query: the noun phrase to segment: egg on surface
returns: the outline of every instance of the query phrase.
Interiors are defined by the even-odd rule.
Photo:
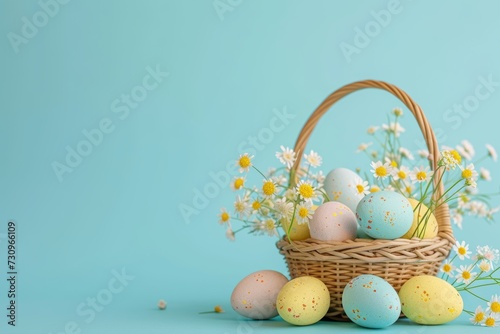
[[[278,313],[287,322],[294,325],[308,325],[316,323],[324,317],[328,311],[330,304],[330,294],[326,285],[320,280],[316,278],[308,276],[303,276],[291,280],[282,288],[278,295],[276,302]]]
[[[340,202],[346,205],[354,212],[358,203],[364,196],[364,189],[357,186],[362,185],[363,181],[359,175],[352,171],[346,168],[336,168],[329,172],[325,178],[324,184],[324,188],[330,200]]]
[[[434,325],[443,324],[451,321],[458,317],[462,312],[463,308],[463,301],[458,291],[449,283],[444,280],[434,276],[423,275],[421,276],[416,276],[408,280],[400,289],[399,294],[404,315],[414,322],[425,325]]]
[[[284,275],[276,271],[270,270],[263,270],[252,273],[241,280],[234,289],[231,296],[231,305],[234,310],[241,315],[248,318],[260,320],[269,319],[278,315],[276,307],[276,298],[280,290],[289,281]]]
[[[406,197],[398,193],[390,191],[379,191],[365,196],[359,203],[356,209],[356,217],[361,228],[366,234],[373,238],[380,239],[394,239],[402,237],[411,227],[413,220],[413,212],[411,204]]]
[[[311,237],[318,240],[327,241],[336,241],[353,240],[356,238],[357,228],[356,218],[353,212],[345,205],[339,202],[325,202],[316,209],[312,218],[309,224],[309,228]]]
[[[408,198],[414,212],[414,215],[412,225],[409,231],[404,235],[401,238],[411,239],[413,237],[418,237],[424,239],[433,238],[437,236],[438,232],[438,224],[436,219],[433,213],[429,211],[428,207],[422,203],[419,206],[419,201],[412,198]],[[415,232],[417,229],[418,228],[418,232]]]
[[[385,280],[377,276],[368,274],[364,274],[356,277],[349,282],[344,288],[342,296],[342,305],[347,316],[355,323],[360,326],[370,328],[384,328],[389,326],[396,322],[400,315],[401,311],[401,306],[398,294],[392,286]]]

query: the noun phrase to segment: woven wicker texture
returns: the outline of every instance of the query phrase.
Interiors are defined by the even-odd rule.
[[[341,298],[344,287],[353,278],[362,274],[373,274],[385,279],[398,291],[405,282],[412,277],[419,275],[436,275],[441,264],[447,257],[455,240],[451,226],[448,205],[444,202],[434,213],[439,225],[439,232],[437,238],[421,240],[417,238],[410,239],[382,240],[359,239],[340,242],[327,242],[311,239],[290,242],[285,238],[277,242],[277,247],[285,258],[291,277],[312,276],[322,280],[328,287],[331,297],[331,306],[325,318],[333,320],[349,320],[342,309]],[[298,158],[292,169],[292,175],[296,175],[300,162],[301,157],[310,136],[321,117],[328,111],[333,104],[345,96],[355,91],[367,88],[377,88],[390,92],[404,103],[415,117],[426,142],[431,157],[430,161],[432,169],[436,171],[436,165],[439,158],[438,146],[433,131],[420,107],[403,91],[394,85],[379,81],[367,80],[349,84],[339,89],[326,98],[308,119],[297,139],[295,148]],[[444,190],[442,184],[435,184],[435,199],[438,199]]]

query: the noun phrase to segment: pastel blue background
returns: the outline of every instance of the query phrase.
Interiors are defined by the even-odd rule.
[[[208,199],[205,207],[185,220],[181,214],[181,205],[192,206],[195,195],[213,181],[209,174],[221,172],[248,146],[248,137],[258,135],[273,119],[273,110],[286,110],[295,117],[257,152],[254,163],[263,169],[276,164],[274,154],[280,145],[292,146],[306,118],[329,93],[350,81],[376,79],[391,82],[406,90],[424,109],[442,144],[453,145],[466,138],[476,145],[479,157],[485,153],[485,142],[500,148],[497,113],[500,100],[500,86],[467,117],[446,111],[473,94],[482,77],[500,81],[498,1],[401,1],[400,10],[349,62],[340,49],[341,42],[353,44],[357,28],[362,29],[374,19],[371,13],[387,9],[389,1],[219,1],[232,9],[218,15],[213,1],[69,1],[15,53],[7,34],[21,34],[23,16],[31,19],[41,8],[37,1],[0,1],[1,106],[0,121],[1,174],[0,179],[0,233],[5,233],[9,218],[18,223],[18,327],[7,327],[4,307],[6,300],[4,275],[0,281],[0,331],[4,333],[61,333],[69,322],[76,321],[83,333],[278,333],[310,330],[291,327],[279,319],[262,323],[246,322],[230,309],[229,296],[239,279],[259,269],[287,270],[271,238],[238,234],[236,243],[227,241],[217,219],[220,207],[231,208],[234,195],[229,188],[212,190],[218,194]],[[333,168],[366,166],[368,159],[353,153],[360,142],[370,140],[364,134],[367,126],[384,122],[386,113],[402,103],[383,91],[364,91],[343,100],[323,118],[308,146],[324,155],[324,173]],[[67,145],[74,149],[85,138],[81,131],[97,128],[102,119],[110,119],[114,127],[81,163],[59,181],[52,167],[54,161],[64,163]],[[156,68],[169,73],[123,121],[112,109],[112,102],[141,84],[149,67]],[[75,309],[107,287],[115,270],[123,270],[135,278],[88,323]],[[463,231],[456,230],[457,239],[499,247],[500,225],[467,218]],[[444,327],[422,327],[402,322],[384,331],[390,333],[476,333],[484,329],[470,326],[467,315]],[[408,112],[403,122],[408,148],[417,149],[421,136]],[[364,331],[351,324],[321,323],[312,328],[315,332]],[[498,167],[489,160],[483,164],[493,172],[494,182],[481,188],[483,192],[498,191]],[[0,274],[5,274],[5,239],[1,239]],[[198,315],[220,303],[227,313]],[[168,311],[157,311],[156,304],[161,297],[168,302]]]

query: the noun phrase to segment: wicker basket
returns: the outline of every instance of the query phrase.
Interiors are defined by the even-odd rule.
[[[373,274],[385,279],[398,291],[405,282],[413,276],[422,275],[436,275],[443,260],[447,258],[452,246],[455,241],[451,226],[448,206],[444,203],[434,212],[439,225],[438,237],[431,239],[412,239],[380,240],[360,239],[337,242],[327,242],[311,239],[289,242],[286,237],[277,242],[277,247],[285,259],[292,278],[303,276],[313,276],[323,281],[328,287],[331,297],[331,306],[325,318],[333,320],[349,320],[342,308],[341,296],[345,285],[353,278],[362,274]],[[319,120],[333,104],[345,96],[355,91],[367,88],[376,88],[388,91],[401,100],[414,115],[426,141],[430,155],[431,166],[434,171],[439,157],[438,146],[433,132],[422,110],[404,91],[393,85],[379,81],[367,80],[349,84],[339,89],[326,98],[309,118],[298,137],[295,146],[295,152],[298,152],[298,159],[292,168],[295,173],[300,165],[300,157],[314,128]],[[435,200],[443,193],[443,184],[435,184]],[[439,176],[433,179],[438,180]]]

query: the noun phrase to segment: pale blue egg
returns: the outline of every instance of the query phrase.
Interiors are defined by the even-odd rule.
[[[345,286],[342,296],[342,306],[349,319],[360,326],[370,328],[384,328],[389,326],[396,322],[400,315],[401,311],[401,303],[397,292],[388,282],[378,276],[366,274],[367,275],[361,275],[353,279]]]
[[[358,204],[356,210],[356,217],[361,230],[372,238],[379,239],[394,239],[399,238],[409,231],[412,225],[413,219],[413,211],[412,206],[406,197],[398,193],[390,191],[380,191],[365,196]]]
[[[344,204],[354,212],[359,201],[365,196],[363,191],[356,186],[362,185],[363,181],[359,175],[352,171],[346,168],[336,168],[329,172],[325,178],[324,184],[324,188],[331,202],[332,201],[336,201]]]

